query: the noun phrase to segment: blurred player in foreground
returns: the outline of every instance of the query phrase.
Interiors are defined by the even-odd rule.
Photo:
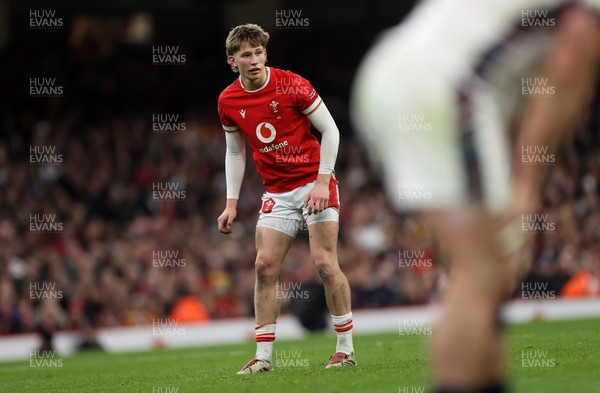
[[[241,75],[220,94],[218,102],[218,111],[226,136],[227,149],[225,162],[227,190],[226,208],[218,219],[218,230],[228,235],[237,213],[236,208],[245,167],[245,138],[249,142],[257,168],[266,190],[256,229],[256,241],[257,255],[255,263],[256,279],[255,289],[256,339],[257,345],[256,356],[237,373],[244,374],[273,370],[272,353],[276,322],[280,309],[277,287],[281,265],[295,237],[305,220],[308,225],[311,259],[325,286],[326,299],[337,335],[337,347],[326,368],[356,365],[352,337],[352,318],[349,283],[339,267],[337,256],[337,241],[339,226],[339,199],[337,181],[333,175],[339,142],[339,132],[335,122],[321,98],[307,80],[292,72],[264,66],[267,60],[266,48],[269,36],[261,27],[246,23],[231,30],[226,40],[227,63]],[[322,135],[321,145],[310,131],[311,123]]]
[[[600,1],[520,0],[427,0],[420,3],[405,22],[387,32],[368,54],[357,73],[352,96],[353,118],[372,158],[381,165],[388,196],[397,209],[421,212],[436,237],[451,267],[450,278],[444,294],[444,308],[433,339],[433,367],[437,392],[502,392],[506,390],[499,316],[501,304],[508,294],[516,273],[512,267],[529,248],[527,240],[519,225],[521,216],[537,206],[540,185],[544,175],[543,157],[529,157],[529,152],[545,147],[552,153],[560,138],[577,120],[592,92],[600,56]],[[431,197],[411,197],[411,190],[426,190]]]

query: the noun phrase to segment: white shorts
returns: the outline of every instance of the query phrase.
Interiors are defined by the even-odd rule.
[[[392,35],[378,45],[368,56],[357,74],[352,99],[352,111],[353,119],[372,159],[382,172],[389,199],[397,210],[452,210],[478,200],[490,210],[497,212],[506,208],[510,197],[510,152],[507,141],[506,125],[494,87],[473,75],[463,75],[471,82],[466,90],[461,90],[460,77],[449,75],[440,62],[399,63],[397,49],[407,44]]]
[[[299,231],[308,231],[308,226],[318,222],[326,222],[330,221],[339,222],[339,205],[340,207],[338,182],[332,175],[330,183],[330,195],[328,208],[316,214],[308,215],[308,209],[304,207],[304,203],[305,199],[314,186],[315,181],[287,192],[281,193],[275,193],[265,192],[262,197],[262,205],[256,227],[261,227],[270,228],[286,234],[295,238]]]

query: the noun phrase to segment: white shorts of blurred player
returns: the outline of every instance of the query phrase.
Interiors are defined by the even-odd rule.
[[[265,192],[262,197],[262,205],[256,227],[270,228],[288,235],[295,238],[300,231],[308,231],[308,227],[314,223],[331,221],[335,222],[339,222],[339,205],[340,207],[338,182],[332,175],[330,183],[330,190],[329,207],[318,213],[309,215],[308,210],[304,205],[305,199],[314,187],[315,181],[309,183],[288,192],[278,193]]]
[[[511,193],[511,152],[508,146],[508,120],[504,114],[506,105],[498,94],[498,90],[472,72],[466,72],[460,78],[455,71],[458,67],[448,67],[444,55],[452,52],[435,52],[422,47],[421,52],[405,53],[399,50],[415,44],[390,33],[368,54],[358,71],[353,88],[351,114],[360,136],[365,143],[371,159],[382,173],[389,199],[397,210],[452,210],[469,205],[477,201],[483,204],[489,211],[499,213],[507,207]]]

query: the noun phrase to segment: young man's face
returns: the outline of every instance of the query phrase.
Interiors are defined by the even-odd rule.
[[[238,51],[232,55],[228,56],[228,63],[233,66],[237,66],[243,81],[252,85],[247,87],[260,87],[266,78],[266,72],[265,65],[267,57],[266,56],[266,50],[262,45],[257,47],[251,47],[248,42],[244,42]]]

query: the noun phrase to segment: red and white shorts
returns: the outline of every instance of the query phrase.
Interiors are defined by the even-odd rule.
[[[339,222],[339,206],[340,208],[338,181],[332,176],[330,182],[329,190],[330,192],[328,207],[319,213],[309,215],[308,210],[304,205],[305,199],[315,185],[314,181],[290,191],[281,193],[275,193],[265,192],[262,197],[262,205],[256,227],[263,227],[270,228],[294,237],[301,231],[307,231],[309,226],[318,222],[326,222],[330,221]]]

